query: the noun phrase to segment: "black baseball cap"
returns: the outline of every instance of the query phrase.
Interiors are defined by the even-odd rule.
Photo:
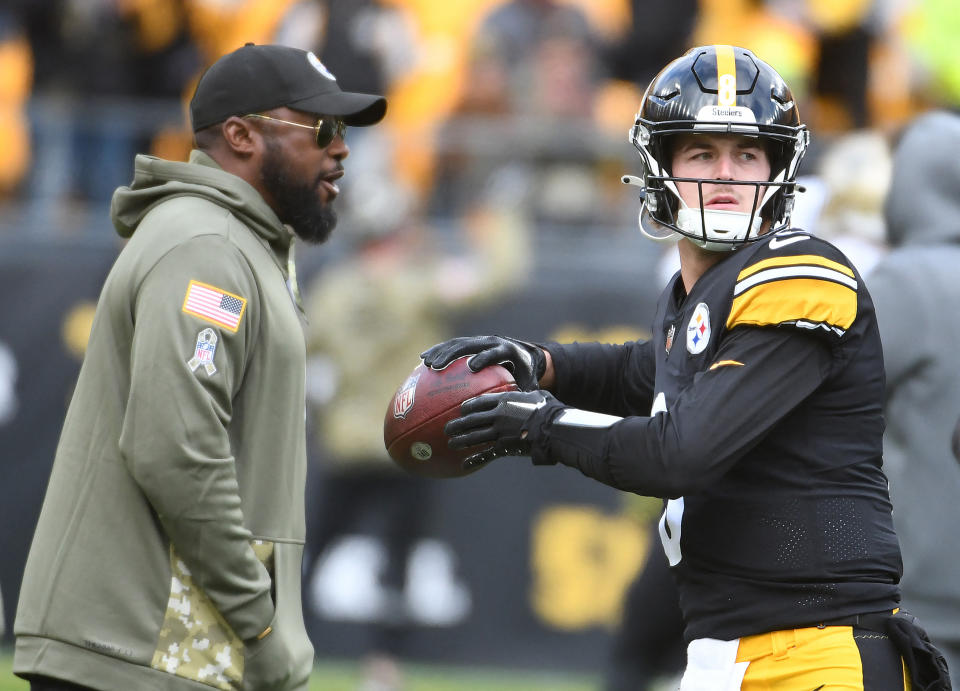
[[[203,73],[190,103],[190,115],[194,133],[233,116],[252,114],[283,106],[313,114],[339,116],[348,126],[368,126],[379,122],[385,114],[387,103],[383,96],[342,91],[333,75],[312,52],[281,45],[257,45],[249,43],[220,58]]]

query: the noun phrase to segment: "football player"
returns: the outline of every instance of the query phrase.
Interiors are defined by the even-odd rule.
[[[484,395],[468,401],[446,429],[452,447],[477,447],[466,463],[482,464],[503,455],[530,456],[535,464],[564,464],[613,487],[666,499],[659,533],[677,583],[688,645],[688,663],[680,689],[865,689],[883,691],[909,688],[907,667],[887,632],[900,599],[901,560],[882,463],[883,360],[873,305],[859,273],[838,249],[805,231],[791,228],[797,169],[810,140],[790,89],[777,72],[747,49],[720,45],[694,48],[662,70],[645,92],[629,138],[641,155],[642,175],[623,179],[642,188],[641,230],[655,240],[678,240],[681,268],[660,296],[650,341],[622,344],[532,344],[498,336],[453,339],[425,351],[424,361],[436,369],[467,353],[474,371],[493,363],[507,363],[523,391]],[[910,673],[942,675],[931,653]]]

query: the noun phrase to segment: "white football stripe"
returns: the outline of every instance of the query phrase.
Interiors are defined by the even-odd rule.
[[[735,287],[734,294],[736,296],[761,282],[790,278],[823,278],[842,283],[855,291],[857,287],[857,281],[843,273],[826,267],[812,266],[790,266],[763,270],[738,282]]]

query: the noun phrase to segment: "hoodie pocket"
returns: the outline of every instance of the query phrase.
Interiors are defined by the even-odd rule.
[[[254,691],[280,689],[284,691],[306,691],[313,662],[313,649],[305,630],[303,621],[300,579],[302,552],[302,544],[276,543],[274,555],[275,572],[274,583],[276,590],[276,610],[271,633],[262,640],[251,645],[246,651],[245,672],[241,688],[245,691]]]
[[[171,546],[170,552],[171,582],[170,596],[151,665],[155,669],[226,691],[238,688],[244,672],[244,645],[201,588],[195,584],[188,568]],[[273,575],[273,543],[257,540],[252,543],[255,554],[267,568],[276,587]]]

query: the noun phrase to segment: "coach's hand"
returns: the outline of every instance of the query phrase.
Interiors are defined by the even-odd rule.
[[[293,677],[293,664],[289,643],[281,633],[273,628],[278,624],[276,614],[273,622],[259,639],[244,642],[246,646],[242,687],[243,691],[281,691],[301,687]],[[307,681],[303,678],[302,683]]]
[[[492,443],[492,446],[466,458],[463,463],[464,469],[470,469],[502,456],[521,456],[530,455],[531,445],[527,437],[531,424],[538,414],[550,415],[555,410],[563,408],[562,404],[547,391],[531,391],[525,392],[511,391],[507,392],[483,394],[466,401],[460,407],[461,417],[452,420],[443,428],[449,438],[448,445],[452,448],[464,448]]]
[[[459,337],[437,344],[422,353],[421,357],[426,365],[434,369],[442,369],[458,358],[468,355],[472,355],[467,364],[472,371],[476,372],[492,364],[500,364],[510,370],[519,388],[524,391],[532,391],[538,389],[538,382],[546,368],[546,357],[542,349],[534,344],[506,337],[494,335],[492,336]]]

